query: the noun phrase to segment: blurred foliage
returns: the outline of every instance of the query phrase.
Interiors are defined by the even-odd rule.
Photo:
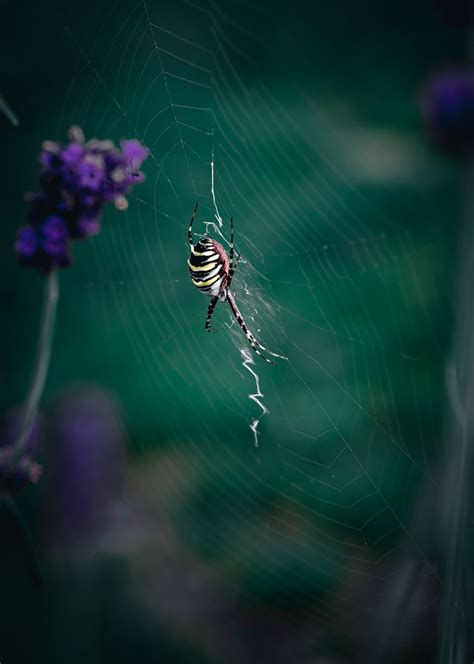
[[[61,294],[51,370],[44,401],[45,409],[61,388],[75,380],[91,380],[116,393],[123,404],[135,490],[151,512],[149,527],[158,537],[129,563],[126,555],[61,570],[52,563],[51,586],[42,595],[30,582],[8,525],[2,521],[2,569],[8,571],[0,639],[0,662],[36,661],[37,643],[43,643],[46,661],[71,661],[71,645],[84,637],[88,661],[102,651],[102,661],[134,661],[140,648],[141,661],[195,661],[202,644],[173,630],[137,598],[136,577],[150,579],[164,562],[162,548],[170,547],[180,569],[169,601],[180,595],[180,572],[210,570],[243,613],[258,609],[311,630],[308,660],[329,647],[333,655],[359,662],[355,649],[369,636],[377,591],[374,580],[391,576],[390,556],[406,545],[415,556],[430,548],[408,536],[413,512],[439,450],[444,402],[443,370],[450,332],[459,205],[458,168],[431,152],[425,139],[417,102],[425,78],[441,64],[465,59],[464,31],[444,25],[430,4],[364,2],[284,3],[250,7],[250,3],[97,3],[86,0],[80,3],[8,3],[2,24],[3,95],[21,120],[16,128],[0,115],[5,171],[3,186],[2,298],[7,324],[2,327],[1,409],[21,402],[29,376],[40,309],[41,277],[16,267],[12,248],[16,229],[24,218],[23,192],[35,189],[35,159],[42,139],[61,139],[74,122],[101,138],[134,137],[135,128],[158,157],[144,166],[148,179],[125,215],[107,212],[101,235],[76,250],[76,266],[61,276]],[[169,51],[178,48],[184,80],[188,58],[194,59],[196,81],[211,67],[218,93],[168,77],[173,103],[195,108],[188,122],[199,124],[197,108],[214,104],[216,137],[216,193],[222,216],[235,218],[237,246],[248,260],[235,276],[244,314],[253,314],[243,287],[249,284],[259,306],[254,324],[261,328],[262,341],[290,355],[278,368],[258,367],[269,413],[260,421],[260,446],[255,449],[249,425],[259,410],[247,397],[255,385],[240,364],[239,336],[226,328],[227,314],[217,307],[218,335],[203,334],[206,302],[187,281],[185,232],[197,195],[203,198],[199,222],[211,220],[209,164],[172,148],[178,138],[160,132],[177,124],[167,108],[169,91],[155,77],[174,66]],[[40,547],[44,537],[38,489],[30,488],[19,498]],[[210,162],[212,144],[205,122],[198,133],[188,133],[185,108],[181,136]],[[235,621],[243,642],[264,639],[264,630],[249,634]],[[163,519],[171,521],[169,541],[159,533]],[[158,164],[163,156],[176,197]],[[205,583],[201,596],[203,622],[208,612]],[[201,651],[230,662],[217,647]],[[217,645],[220,626],[210,633]],[[166,477],[160,467],[166,457]]]

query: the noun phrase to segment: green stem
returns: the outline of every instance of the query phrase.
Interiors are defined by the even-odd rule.
[[[39,336],[33,373],[24,406],[21,415],[19,431],[12,449],[10,461],[7,468],[7,472],[12,470],[21,458],[25,450],[38,410],[39,404],[44,388],[50,362],[51,350],[59,291],[59,284],[57,272],[53,271],[45,277],[42,315],[39,332]]]
[[[12,447],[10,460],[3,472],[5,476],[13,470],[25,451],[38,410],[40,400],[43,392],[50,363],[51,350],[59,291],[58,275],[52,271],[45,279],[43,300],[43,304],[35,362],[30,384],[21,414],[19,430],[15,442]],[[9,510],[18,532],[30,554],[34,579],[40,586],[44,586],[44,578],[34,544],[27,525],[13,498],[6,493],[2,498],[3,502]]]

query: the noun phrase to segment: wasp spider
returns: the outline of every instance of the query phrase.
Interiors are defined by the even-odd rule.
[[[245,323],[238,307],[230,290],[233,276],[240,257],[239,253],[234,263],[234,236],[233,219],[230,220],[229,258],[221,244],[211,238],[201,237],[197,244],[193,244],[192,233],[192,228],[198,205],[196,203],[191,219],[188,231],[188,237],[190,252],[190,257],[188,261],[189,270],[192,282],[200,291],[211,297],[205,323],[205,329],[210,332],[216,331],[209,325],[215,308],[218,301],[228,302],[233,314],[255,353],[271,364],[276,364],[260,351],[264,351],[272,356],[287,359],[283,356],[270,351],[258,342]]]

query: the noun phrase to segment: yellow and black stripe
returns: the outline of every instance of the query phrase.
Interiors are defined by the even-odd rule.
[[[193,283],[201,292],[211,296],[205,323],[205,329],[210,332],[214,331],[210,324],[213,313],[218,301],[227,301],[237,322],[255,353],[271,364],[276,364],[261,352],[262,351],[278,358],[287,359],[283,356],[268,350],[253,335],[248,328],[230,291],[233,275],[240,257],[234,262],[233,221],[231,217],[230,226],[229,258],[220,244],[208,238],[201,238],[198,243],[194,245],[193,240],[192,227],[198,206],[197,202],[188,229],[188,239],[190,254],[188,261],[189,272]]]
[[[201,239],[196,245],[191,248],[191,254],[188,263],[189,271],[193,284],[204,293],[211,295],[217,295],[226,272],[226,267],[212,240],[206,239]]]

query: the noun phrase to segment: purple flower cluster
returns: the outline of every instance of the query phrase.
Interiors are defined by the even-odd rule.
[[[23,265],[35,267],[46,273],[58,268],[70,266],[72,260],[70,250],[71,241],[95,235],[100,231],[100,222],[103,209],[107,203],[114,203],[117,209],[124,210],[129,206],[126,197],[134,185],[143,182],[144,174],[139,170],[149,151],[137,140],[124,140],[120,142],[121,150],[115,147],[112,141],[92,139],[85,144],[82,129],[73,126],[69,132],[69,143],[65,144],[49,141],[44,142],[39,157],[42,168],[39,175],[39,191],[28,196],[28,224],[19,228],[15,247],[19,262]]]
[[[436,145],[442,150],[451,154],[471,154],[474,150],[474,73],[468,70],[447,70],[431,79],[425,89],[422,101],[422,110],[430,133]]]

